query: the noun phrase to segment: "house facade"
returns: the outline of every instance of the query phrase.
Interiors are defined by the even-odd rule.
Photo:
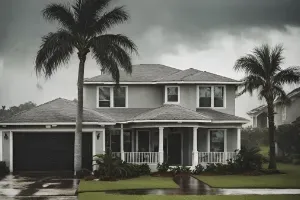
[[[282,104],[280,101],[275,101],[274,106],[274,113],[275,111],[274,120],[275,126],[279,126],[283,124],[289,124],[295,121],[300,115],[300,88],[296,88],[286,95],[290,98],[291,102],[289,105]],[[257,128],[267,128],[268,126],[267,106],[266,105],[262,105],[249,111],[247,114],[251,117],[252,127]]]
[[[133,73],[129,75],[120,71],[120,84],[118,88],[108,73],[84,80],[84,111],[83,134],[83,166],[87,168],[92,166],[92,155],[105,153],[108,149],[116,156],[129,163],[147,163],[154,170],[158,163],[167,162],[171,165],[195,166],[199,163],[203,164],[210,163],[224,163],[228,159],[232,159],[236,155],[235,150],[240,149],[241,126],[249,121],[235,115],[235,89],[240,82],[232,79],[207,72],[194,69],[181,70],[162,65],[133,65]],[[40,158],[49,157],[42,162],[52,165],[51,169],[64,170],[73,169],[74,139],[76,111],[76,103],[60,98],[15,116],[0,123],[2,150],[0,158],[8,163],[11,171],[34,170],[45,170],[49,168],[40,164],[42,160],[25,165],[22,159],[28,155],[34,155],[45,154]]]

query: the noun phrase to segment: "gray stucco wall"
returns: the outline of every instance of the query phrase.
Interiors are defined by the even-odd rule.
[[[261,113],[261,114],[257,116],[257,127],[260,128],[266,128],[267,126],[267,113]]]
[[[282,122],[285,123],[290,123],[296,120],[296,118],[300,116],[300,98],[296,98],[298,99],[293,100],[290,106],[287,106],[286,111],[286,117],[287,117],[285,121]]]
[[[154,108],[159,107],[163,105],[165,101],[165,85],[128,85],[128,108]],[[186,84],[188,85],[180,85],[180,105],[186,107],[190,109],[195,110],[197,105],[197,101],[196,95],[197,97],[196,85]],[[88,108],[96,108],[97,103],[96,102],[97,91],[96,90],[97,85],[84,85],[84,106]],[[226,88],[226,108],[219,109],[215,108],[220,111],[231,114],[235,114],[235,86],[227,85]]]
[[[198,138],[198,142],[197,149],[198,147],[198,152],[207,152],[207,137],[208,129],[206,129],[200,128],[199,130],[198,128],[197,140]]]
[[[227,151],[230,152],[234,152],[237,148],[237,129],[227,129]]]

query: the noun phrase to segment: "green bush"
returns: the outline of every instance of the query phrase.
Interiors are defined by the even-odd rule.
[[[196,165],[194,171],[193,169],[192,174],[197,175],[201,174],[204,170],[204,168],[201,164],[197,164],[199,165]]]
[[[262,166],[265,160],[264,158],[260,153],[260,149],[256,147],[248,148],[244,147],[243,146],[237,155],[235,160],[234,161],[238,170],[242,172],[247,171],[251,171],[258,170],[262,169]]]
[[[5,162],[4,161],[0,161],[0,176],[4,176],[8,174],[9,172],[9,168],[7,167]]]
[[[163,164],[158,163],[157,165],[157,169],[159,173],[163,173],[168,171],[169,169],[169,164],[166,162],[161,163]]]
[[[151,171],[149,165],[147,164],[142,164],[138,166],[139,170],[139,174],[140,176],[145,175],[149,175]]]
[[[190,167],[182,166],[176,166],[178,167],[170,168],[170,170],[174,175],[182,173],[191,173]]]
[[[216,165],[213,163],[208,163],[204,171],[206,172],[215,173],[216,171]]]

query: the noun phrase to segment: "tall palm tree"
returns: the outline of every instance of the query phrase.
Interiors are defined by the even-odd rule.
[[[253,91],[257,90],[259,99],[265,99],[267,103],[268,114],[269,130],[269,169],[276,169],[275,148],[274,134],[275,130],[274,119],[274,101],[279,100],[283,103],[288,103],[289,101],[288,97],[283,89],[284,84],[300,83],[300,75],[299,68],[295,67],[291,67],[284,69],[281,68],[284,59],[283,54],[283,48],[280,44],[272,48],[268,45],[265,44],[261,46],[254,48],[251,54],[247,54],[247,55],[240,58],[236,61],[234,68],[237,71],[245,71],[245,77],[243,80],[242,89],[240,95],[248,91],[252,95]]]
[[[35,69],[38,75],[43,75],[48,79],[62,66],[66,64],[70,59],[72,54],[76,51],[79,61],[77,89],[78,87],[78,95],[76,127],[74,151],[74,170],[75,172],[81,169],[81,147],[83,112],[83,87],[85,63],[87,55],[91,52],[93,57],[101,67],[101,70],[110,73],[118,85],[119,81],[119,69],[121,68],[128,73],[132,73],[131,53],[137,53],[136,45],[127,37],[121,34],[109,34],[106,32],[117,25],[125,22],[129,19],[129,15],[125,10],[123,6],[108,9],[113,0],[76,0],[73,5],[67,5],[59,3],[48,4],[42,12],[43,16],[46,20],[58,22],[59,26],[56,32],[51,32],[43,37],[41,46],[37,53],[35,64]]]

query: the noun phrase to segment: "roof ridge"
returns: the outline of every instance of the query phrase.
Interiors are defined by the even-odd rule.
[[[200,109],[205,110],[210,110],[214,112],[223,114],[229,116],[233,116],[244,120],[248,120],[249,121],[248,119],[238,116],[234,114],[231,114],[223,112],[210,108],[197,108],[197,110],[202,110]]]
[[[184,70],[182,70],[175,68],[173,68],[178,70],[179,71],[173,72],[163,77],[156,79],[152,80],[155,82],[163,79],[170,76],[175,74],[178,73],[182,72]]]
[[[211,75],[215,75],[219,76],[223,78],[231,79],[232,80],[237,81],[239,80],[235,80],[235,79],[224,76],[214,73],[206,71],[202,71]]]
[[[191,69],[198,71],[197,72],[189,75],[184,76],[180,79],[183,79],[187,77],[196,75],[197,74],[202,72],[202,71],[194,68],[190,68],[183,71],[185,71]]]

